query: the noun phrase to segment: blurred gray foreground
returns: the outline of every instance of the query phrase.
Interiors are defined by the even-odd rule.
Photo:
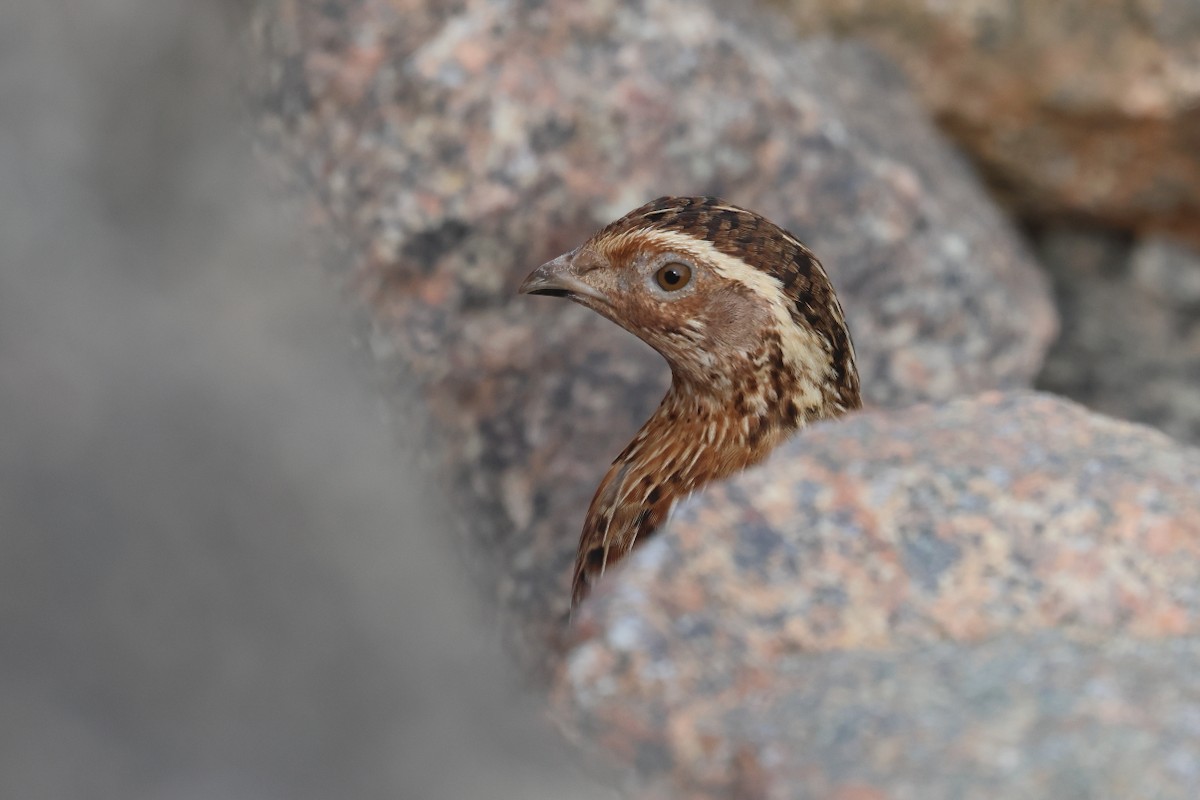
[[[594,796],[505,669],[482,610],[471,607],[432,500],[391,440],[354,361],[337,285],[308,264],[296,212],[268,194],[230,107],[239,70],[231,35],[241,14],[191,0],[102,0],[66,5],[29,1],[5,8],[0,34],[0,682],[0,797],[7,798],[521,798]]]

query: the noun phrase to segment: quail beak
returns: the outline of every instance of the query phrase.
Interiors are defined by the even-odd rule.
[[[582,279],[582,273],[594,268],[594,263],[587,265],[589,269],[581,270],[584,265],[579,262],[589,260],[576,258],[580,251],[578,249],[562,255],[555,259],[542,265],[529,274],[518,289],[520,294],[543,295],[568,298],[589,306],[591,301],[608,302],[608,298],[601,292]]]

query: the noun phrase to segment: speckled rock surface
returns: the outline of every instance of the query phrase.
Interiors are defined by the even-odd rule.
[[[971,645],[942,641],[900,650],[782,654],[772,662],[770,677],[744,675],[736,704],[727,695],[665,696],[651,703],[613,702],[604,720],[588,714],[587,730],[627,765],[637,762],[645,778],[630,781],[630,796],[656,800],[750,798],[754,800],[1020,800],[1164,798],[1191,800],[1200,781],[1200,639],[1148,641],[1125,637],[1080,642],[1046,630],[1028,635],[1008,635]],[[710,652],[695,652],[694,661],[713,658]]]
[[[778,451],[769,463],[712,489],[681,509],[668,528],[603,580],[576,625],[576,644],[558,678],[557,707],[567,729],[606,748],[610,757],[661,796],[730,797],[1190,797],[1200,776],[1200,675],[1194,668],[1200,624],[1200,451],[1174,444],[1156,431],[1094,415],[1048,394],[995,393],[942,405],[866,414],[809,430]]]
[[[1040,220],[1090,218],[1121,229],[1172,230],[1200,244],[1200,5],[1193,0],[1059,0],[1027,3],[986,0],[935,4],[924,0],[773,0],[791,13],[799,30],[809,35],[828,30],[869,40],[900,61],[926,105],[938,115],[944,127],[986,166],[998,188],[1022,214]]]
[[[1150,424],[1182,441],[1200,446],[1200,252],[1163,237],[1149,237],[1137,243],[1101,231],[1065,229],[1043,235],[1037,248],[1055,283],[1063,323],[1061,337],[1053,344],[1037,386],[1070,397],[1107,414]]]
[[[761,212],[796,231],[820,255],[843,296],[870,402],[891,405],[1029,383],[1057,324],[1044,281],[963,163],[935,134],[885,62],[859,48],[819,42],[798,45],[769,21],[682,0],[466,2],[274,0],[255,28],[264,67],[254,87],[263,139],[314,197],[315,227],[348,266],[348,284],[365,309],[364,338],[390,380],[386,392],[420,400],[396,403],[397,416],[428,432],[434,458],[449,468],[482,589],[518,620],[525,653],[543,654],[566,612],[568,570],[585,506],[605,467],[660,398],[668,377],[661,359],[616,327],[568,303],[512,295],[522,275],[639,203],[664,193],[715,193]]]

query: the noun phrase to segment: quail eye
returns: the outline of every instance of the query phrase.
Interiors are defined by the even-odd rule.
[[[679,290],[688,284],[691,278],[691,269],[688,265],[678,262],[672,262],[665,265],[658,270],[655,276],[656,281],[660,288],[668,292]]]

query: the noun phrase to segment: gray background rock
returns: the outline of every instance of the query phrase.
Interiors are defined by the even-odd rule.
[[[1174,241],[1154,236],[1135,243],[1127,237],[1094,229],[1062,228],[1041,235],[1038,251],[1055,283],[1062,320],[1062,333],[1049,352],[1037,386],[1071,397],[1104,413],[1153,425],[1184,442],[1200,445],[1200,304],[1195,295],[1200,278],[1200,254]]]

